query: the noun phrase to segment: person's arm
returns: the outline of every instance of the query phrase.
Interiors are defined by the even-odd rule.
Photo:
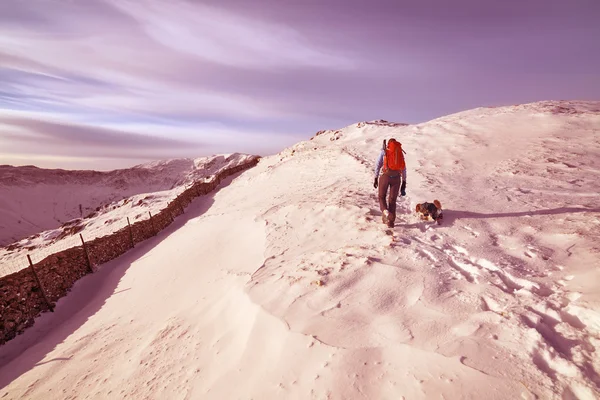
[[[381,151],[376,163],[375,174],[375,178],[376,180],[379,176],[380,171],[383,166],[384,152],[383,150]]]

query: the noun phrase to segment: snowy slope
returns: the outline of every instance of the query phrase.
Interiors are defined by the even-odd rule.
[[[6,399],[29,398],[150,398],[423,399],[427,398],[546,399],[593,399],[600,395],[600,206],[600,103],[546,102],[520,106],[478,109],[411,126],[364,123],[321,134],[260,162],[258,166],[240,175],[212,197],[198,200],[173,229],[135,249],[79,282],[69,296],[59,302],[55,315],[45,314],[31,330],[0,348],[0,397]],[[407,152],[408,196],[399,200],[397,226],[390,232],[382,224],[372,183],[374,164],[382,139],[397,138]],[[445,207],[444,225],[421,222],[412,212],[416,203],[437,198]]]
[[[42,169],[32,166],[16,167],[0,164],[0,245],[6,245],[30,235],[49,229],[55,228],[68,221],[88,215],[100,206],[106,206],[134,195],[165,191],[214,174],[234,159],[236,160],[243,155],[221,155],[194,159],[177,159],[153,162],[136,166],[131,168],[106,172],[90,171],[78,171]]]
[[[82,233],[87,241],[108,234],[126,226],[128,216],[131,222],[149,218],[148,212],[157,213],[195,181],[209,179],[223,169],[238,165],[248,160],[249,155],[235,153],[194,159],[177,159],[151,162],[128,169],[107,172],[51,170],[32,167],[0,166],[0,243],[6,244],[16,237],[29,236],[0,249],[0,264],[9,263],[27,266],[25,254],[30,253],[36,262],[50,254],[80,244],[78,235],[70,236],[68,232]],[[81,203],[82,213],[78,210]]]

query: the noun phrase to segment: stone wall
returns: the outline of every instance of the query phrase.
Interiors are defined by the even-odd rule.
[[[214,190],[224,178],[255,166],[260,158],[256,157],[243,164],[223,170],[209,182],[197,182],[182,193],[151,219],[140,221],[108,235],[94,239],[83,246],[74,247],[51,255],[33,265],[44,291],[40,288],[31,268],[27,268],[12,274],[0,278],[0,346],[33,325],[35,318],[45,311],[51,310],[46,298],[52,304],[68,293],[75,282],[98,266],[120,256],[137,244],[153,236],[170,225],[196,197],[207,194]]]

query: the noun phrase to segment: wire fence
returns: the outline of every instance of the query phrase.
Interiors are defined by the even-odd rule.
[[[27,267],[28,264],[26,260],[15,259],[3,261],[0,265],[0,277],[12,274],[22,269]]]
[[[260,158],[256,157],[242,164],[223,170],[209,181],[197,182],[182,192],[164,208],[155,215],[148,213],[148,218],[131,221],[130,217],[121,218],[119,222],[113,221],[109,235],[106,229],[97,231],[98,235],[105,234],[92,239],[84,238],[84,232],[72,231],[73,235],[62,238],[46,246],[24,248],[8,257],[4,256],[0,269],[0,311],[0,345],[13,338],[25,329],[33,324],[34,320],[42,311],[53,311],[54,302],[67,294],[75,282],[87,274],[95,272],[97,266],[114,259],[134,248],[136,244],[155,236],[173,222],[196,197],[207,194],[216,188],[223,178],[256,165]]]
[[[93,228],[87,229],[87,227],[82,231],[75,231],[61,238],[34,245],[19,247],[9,252],[5,250],[0,252],[0,278],[7,275],[17,272],[29,266],[29,261],[27,257],[28,255],[34,264],[39,262],[52,255],[78,246],[82,246],[82,242],[79,234],[81,234],[85,240],[92,240],[105,235],[109,235],[122,229],[127,226],[127,217],[110,220],[109,227]]]
[[[63,227],[63,231],[54,239],[49,239],[41,243],[17,246],[13,245],[0,249],[0,278],[17,272],[29,266],[28,255],[35,264],[54,254],[62,252],[68,249],[82,245],[80,233],[85,241],[90,241],[100,237],[110,235],[123,229],[130,225],[145,221],[150,222],[153,212],[157,214],[169,208],[171,204],[179,204],[180,197],[186,192],[197,195],[199,194],[197,185],[206,185],[215,179],[199,181],[176,192],[170,202],[165,198],[166,206],[157,212],[144,207],[132,207],[131,212],[126,215],[120,214],[116,215],[108,213],[104,219],[97,219],[91,224],[86,224],[81,231],[77,225]],[[175,206],[183,212],[181,206]]]
[[[29,256],[34,264],[40,262],[52,255],[63,252],[74,247],[82,246],[82,240],[91,241],[103,236],[108,236],[124,229],[131,225],[136,225],[144,222],[148,228],[155,232],[164,229],[166,222],[172,221],[174,214],[184,213],[183,209],[192,199],[211,190],[224,177],[255,165],[260,158],[255,158],[234,167],[222,170],[214,176],[197,181],[184,189],[175,193],[175,198],[168,202],[165,207],[158,211],[152,221],[152,212],[147,208],[132,208],[129,215],[109,215],[104,219],[94,221],[90,224],[86,224],[81,230],[77,225],[69,226],[63,226],[63,230],[56,238],[36,243],[34,238],[30,244],[17,245],[13,244],[5,248],[0,247],[0,279],[29,267]],[[134,229],[132,235],[136,241],[145,240],[146,233],[142,234]]]

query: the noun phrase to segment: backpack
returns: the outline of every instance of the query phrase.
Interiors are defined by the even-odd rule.
[[[384,171],[400,171],[405,169],[406,167],[403,153],[405,153],[403,149],[401,144],[394,139],[390,139],[385,147],[384,164]]]

